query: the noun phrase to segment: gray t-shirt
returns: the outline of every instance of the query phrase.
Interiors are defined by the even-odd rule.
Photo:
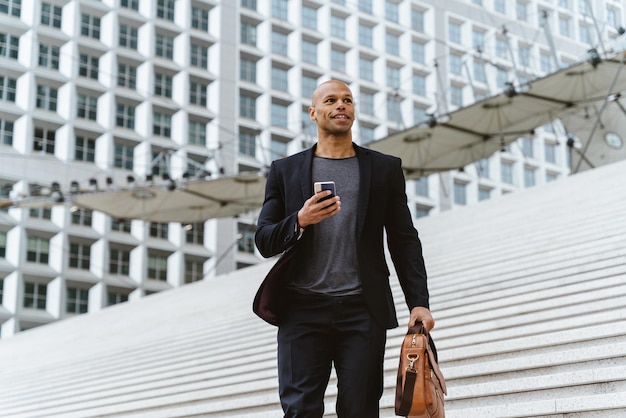
[[[339,296],[352,295],[361,293],[361,284],[358,274],[356,246],[356,227],[359,181],[359,169],[357,157],[334,159],[315,157],[313,161],[313,181],[334,181],[337,195],[341,197],[341,209],[339,213],[307,228],[313,230],[304,233],[314,233],[313,252],[306,257],[307,261],[300,269],[291,285],[297,292]]]

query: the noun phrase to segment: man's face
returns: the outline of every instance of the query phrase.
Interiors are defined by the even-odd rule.
[[[351,90],[344,83],[336,81],[329,81],[319,86],[314,93],[312,100],[312,105],[309,109],[309,114],[312,120],[316,121],[320,131],[335,135],[349,132],[354,121],[354,104]]]

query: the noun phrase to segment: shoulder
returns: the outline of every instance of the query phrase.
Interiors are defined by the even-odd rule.
[[[358,155],[365,158],[370,158],[374,163],[387,164],[391,166],[401,166],[401,159],[398,157],[392,155],[386,154],[367,148],[361,146],[355,145],[356,150]]]

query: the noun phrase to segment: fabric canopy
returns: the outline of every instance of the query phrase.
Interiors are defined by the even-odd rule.
[[[510,84],[502,93],[444,115],[433,117],[423,123],[368,144],[369,148],[400,157],[408,180],[439,172],[462,168],[471,163],[487,157],[521,137],[533,135],[533,129],[548,123],[577,108],[605,99],[626,89],[626,73],[622,73],[623,61],[620,56],[603,60],[580,62],[539,79],[531,81],[516,88]]]
[[[194,223],[214,218],[230,217],[251,211],[261,206],[264,199],[265,183],[265,176],[249,174],[202,181],[189,181],[185,184],[169,187],[165,185],[145,187],[144,186],[115,191],[100,191],[75,195],[72,199],[73,204],[81,208],[100,211],[118,219],[141,219],[147,221],[164,223],[169,222]]]

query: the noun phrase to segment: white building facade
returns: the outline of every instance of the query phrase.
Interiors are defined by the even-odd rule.
[[[0,195],[6,198],[33,195],[57,182],[61,189],[97,187],[160,179],[179,181],[184,175],[212,177],[267,169],[272,160],[296,152],[315,143],[316,129],[306,114],[315,85],[332,77],[349,83],[358,104],[354,140],[362,145],[423,121],[429,113],[442,114],[501,91],[507,81],[519,84],[585,58],[588,48],[605,51],[623,23],[625,6],[621,0],[384,0],[100,0],[0,0]],[[255,214],[188,225],[114,219],[99,212],[76,210],[66,203],[42,208],[6,207],[0,214],[0,338],[7,338],[23,330],[210,277],[262,261],[253,245]],[[533,137],[523,138],[495,155],[457,171],[439,174],[406,183],[410,206],[415,217],[426,216],[561,178],[569,174],[568,151],[558,124],[539,127]]]

